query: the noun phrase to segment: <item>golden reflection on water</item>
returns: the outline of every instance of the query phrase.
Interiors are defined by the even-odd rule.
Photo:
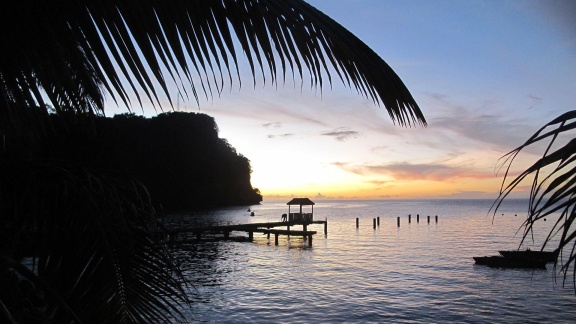
[[[494,219],[487,214],[491,201],[469,201],[447,202],[429,201],[401,202],[358,202],[318,202],[314,209],[316,219],[328,219],[328,235],[324,238],[322,225],[312,225],[309,229],[318,231],[311,249],[301,237],[280,238],[278,247],[263,236],[255,236],[255,242],[218,242],[204,243],[182,248],[181,258],[187,260],[185,272],[199,288],[193,298],[204,301],[202,305],[196,305],[189,314],[194,320],[245,322],[268,322],[276,320],[285,322],[336,321],[363,322],[414,321],[418,322],[459,321],[471,322],[502,321],[559,321],[576,318],[576,311],[573,306],[576,299],[572,290],[554,286],[551,265],[545,270],[494,269],[475,265],[472,256],[494,255],[499,250],[517,249],[522,233],[515,235],[523,220],[525,205],[519,202],[502,208]],[[238,209],[227,209],[210,215],[210,222],[252,222],[277,221],[286,208],[285,201],[252,206],[258,216],[250,218]],[[525,245],[536,250],[553,224],[549,221],[535,232],[534,240]],[[373,230],[373,217],[380,217],[380,226]],[[360,227],[356,229],[355,217],[360,218]],[[399,228],[396,223],[398,215],[402,220]],[[412,215],[412,223],[408,225],[408,214]],[[420,223],[416,222],[415,214],[420,214]],[[432,222],[426,222],[429,214]],[[438,224],[433,218],[439,216]]]

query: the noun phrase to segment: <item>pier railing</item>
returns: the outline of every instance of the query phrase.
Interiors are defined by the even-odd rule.
[[[291,222],[303,223],[312,222],[313,220],[313,214],[311,213],[291,213],[290,212],[288,221]]]

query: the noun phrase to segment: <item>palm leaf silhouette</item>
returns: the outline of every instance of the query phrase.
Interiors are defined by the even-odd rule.
[[[330,18],[301,0],[208,0],[198,1],[182,0],[160,1],[81,1],[16,1],[4,4],[0,14],[3,47],[11,50],[0,53],[0,79],[2,86],[2,96],[12,102],[30,106],[51,104],[58,111],[69,109],[88,111],[102,111],[104,106],[102,88],[115,99],[128,105],[132,93],[141,104],[140,92],[152,103],[160,105],[159,92],[171,100],[166,82],[168,78],[183,86],[183,79],[190,85],[190,97],[211,96],[222,91],[224,84],[233,82],[233,70],[239,79],[238,61],[239,51],[245,55],[255,81],[258,68],[265,79],[267,69],[272,83],[284,80],[289,70],[304,79],[304,69],[309,72],[311,85],[322,87],[326,77],[331,84],[333,74],[364,95],[385,106],[392,120],[401,125],[426,124],[424,117],[415,101],[396,73],[374,52],[354,35]],[[188,95],[187,87],[181,86],[181,93]]]
[[[123,181],[62,162],[35,160],[4,164],[3,179],[17,178],[19,181],[7,181],[11,186],[2,188],[2,198],[13,202],[2,204],[3,214],[17,216],[3,223],[8,227],[3,234],[12,236],[12,241],[18,241],[18,236],[25,234],[32,238],[29,242],[35,264],[32,270],[43,288],[57,299],[48,299],[47,314],[51,314],[50,321],[59,322],[75,318],[92,322],[151,322],[159,319],[170,320],[171,313],[179,315],[176,305],[187,302],[181,281],[170,272],[170,255],[161,243],[161,229],[157,223],[143,186],[137,183]],[[17,269],[19,273],[29,278],[25,271]],[[17,252],[22,246],[14,246]],[[62,304],[59,300],[65,301],[65,308]]]
[[[497,210],[505,198],[519,185],[526,179],[532,179],[529,201],[529,209],[527,218],[522,225],[524,229],[521,244],[526,240],[531,238],[534,226],[539,222],[558,214],[552,227],[542,246],[543,251],[554,238],[558,239],[558,248],[561,252],[556,263],[560,265],[560,272],[563,273],[564,284],[568,278],[570,270],[572,270],[572,280],[576,291],[576,270],[574,266],[576,258],[576,209],[576,140],[573,136],[573,131],[576,127],[576,111],[569,111],[556,118],[545,125],[529,138],[526,142],[503,157],[501,166],[506,170],[499,196],[493,207]],[[542,143],[547,143],[541,158],[536,161],[512,180],[508,181],[512,164],[520,152],[530,147],[534,147]]]
[[[236,81],[241,86],[239,57],[245,56],[254,81],[260,74],[267,83],[277,84],[291,78],[308,79],[312,86],[321,88],[337,79],[388,110],[391,120],[401,126],[426,125],[426,121],[418,105],[396,73],[369,47],[333,20],[301,0],[186,0],[100,1],[72,0],[52,1],[24,0],[3,3],[0,7],[0,161],[0,279],[17,273],[34,284],[46,294],[38,321],[139,322],[167,321],[179,316],[178,305],[187,302],[181,278],[171,276],[170,254],[164,249],[161,237],[154,236],[161,229],[156,223],[145,190],[139,185],[64,162],[40,160],[42,137],[55,130],[45,121],[51,112],[64,116],[69,124],[90,127],[90,123],[82,124],[85,117],[104,113],[105,95],[131,109],[134,99],[138,105],[147,99],[160,109],[162,97],[172,102],[167,83],[174,80],[182,94],[197,101],[217,95]],[[15,306],[0,292],[0,319],[18,321],[28,314],[14,313]],[[33,255],[34,269],[18,266],[19,256]],[[14,283],[6,279],[0,285]]]

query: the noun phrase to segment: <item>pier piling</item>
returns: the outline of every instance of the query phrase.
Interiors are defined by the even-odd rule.
[[[418,213],[416,219],[417,223],[419,223],[419,215]]]
[[[397,227],[400,227],[400,217],[397,217]]]
[[[438,215],[435,215],[435,222],[438,223]]]
[[[359,226],[359,218],[356,218],[356,227],[358,230]]]
[[[410,225],[411,221],[411,214],[409,214],[408,217],[408,222]]]
[[[373,218],[373,229],[376,229],[376,218]]]
[[[430,222],[430,217],[428,214],[427,219],[428,225]]]
[[[219,234],[221,239],[227,240],[238,238],[232,235],[233,232],[243,232],[247,234],[246,241],[254,242],[254,233],[261,233],[266,235],[269,241],[271,238],[271,234],[274,234],[275,244],[278,245],[278,238],[281,234],[287,236],[289,241],[291,235],[303,236],[304,240],[311,246],[311,237],[318,231],[309,231],[309,225],[316,224],[324,224],[324,233],[327,234],[327,219],[322,221],[287,222],[286,221],[278,222],[256,223],[229,225],[222,225],[208,226],[189,228],[184,227],[171,229],[167,230],[166,234],[171,244],[175,244],[186,241],[193,237],[200,241],[205,235],[212,239],[218,239]],[[275,227],[282,227],[287,226],[290,228],[298,225],[302,225],[304,230],[295,230],[273,229]]]

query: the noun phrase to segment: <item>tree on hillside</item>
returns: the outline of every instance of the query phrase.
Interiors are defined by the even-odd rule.
[[[560,253],[554,267],[559,265],[565,284],[571,273],[573,285],[576,291],[576,225],[576,139],[573,132],[576,127],[576,111],[569,111],[556,118],[542,127],[523,144],[504,156],[502,165],[506,170],[499,196],[495,204],[496,209],[511,192],[525,180],[532,180],[527,217],[523,224],[523,233],[521,244],[526,240],[530,240],[533,229],[541,222],[550,217],[554,223],[548,235],[542,245],[541,250],[548,248],[559,249]],[[545,149],[541,157],[517,176],[509,179],[510,169],[515,159],[524,149],[537,149],[541,147]],[[557,242],[557,246],[548,246]]]
[[[135,96],[139,104],[146,99],[160,107],[160,95],[170,98],[166,81],[172,78],[180,87],[179,92],[195,98],[219,94],[224,86],[240,76],[237,53],[243,52],[250,66],[253,79],[260,73],[274,83],[285,79],[288,73],[304,78],[304,70],[308,71],[311,85],[322,87],[336,76],[349,86],[384,106],[393,121],[403,126],[426,125],[422,112],[400,79],[376,53],[336,22],[301,0],[176,0],[154,1],[22,0],[3,2],[0,9],[0,167],[0,318],[14,322],[33,317],[36,321],[151,322],[165,320],[178,312],[174,305],[185,300],[180,284],[168,271],[170,257],[154,235],[158,229],[145,189],[133,182],[120,181],[69,163],[39,160],[40,139],[57,129],[44,122],[52,112],[64,116],[65,127],[91,127],[92,116],[104,113],[105,94],[118,103],[131,107],[131,97]],[[33,257],[34,267],[32,271],[18,263],[21,255]],[[21,303],[34,298],[34,303]]]

